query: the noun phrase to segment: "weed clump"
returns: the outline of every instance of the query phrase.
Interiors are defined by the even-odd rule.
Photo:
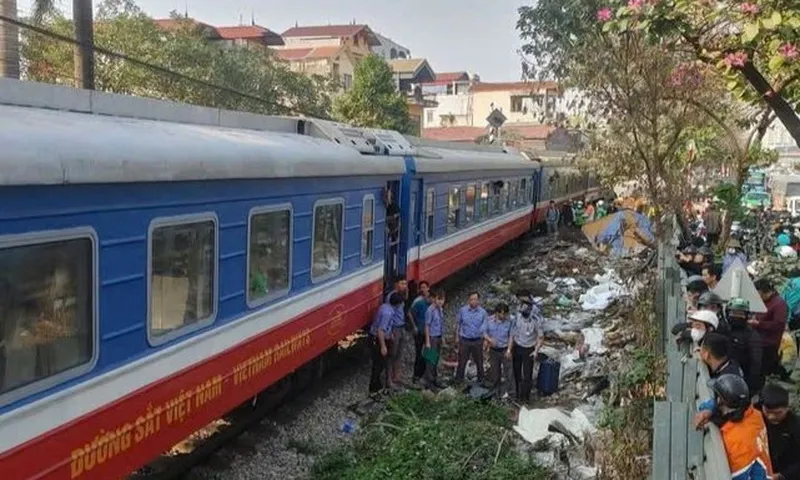
[[[442,399],[426,398],[417,393],[409,393],[392,399],[385,410],[367,422],[352,445],[328,454],[316,462],[313,473],[316,480],[383,480],[387,478],[402,480],[501,479],[512,478],[536,480],[550,478],[546,470],[536,465],[530,456],[523,454],[517,446],[516,434],[510,430],[511,424],[508,410],[498,405],[480,403],[461,397]]]

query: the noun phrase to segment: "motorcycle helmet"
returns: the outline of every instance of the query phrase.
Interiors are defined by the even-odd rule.
[[[748,387],[742,376],[731,374],[723,374],[717,378],[708,380],[707,384],[710,390],[730,408],[735,409],[742,409],[747,408],[750,404],[750,396]]]
[[[721,306],[725,303],[724,302],[721,297],[712,291],[709,291],[702,293],[698,300],[698,305],[702,308],[706,306],[716,305]]]
[[[748,300],[743,298],[734,297],[729,300],[728,305],[728,309],[731,311],[744,311],[749,312],[750,304]]]
[[[712,327],[716,330],[719,325],[719,321],[718,317],[716,313],[709,310],[697,310],[688,315],[688,319],[694,321],[701,322]]]

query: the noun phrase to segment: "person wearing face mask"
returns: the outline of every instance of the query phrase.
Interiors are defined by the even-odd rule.
[[[748,263],[746,255],[742,251],[741,243],[736,239],[731,239],[728,243],[728,247],[724,257],[723,256],[722,274],[723,274],[738,261],[744,266],[746,267]]]
[[[760,391],[764,381],[762,370],[762,348],[760,335],[754,329],[748,325],[749,309],[749,303],[746,299],[738,298],[732,298],[728,303],[727,319],[730,329],[729,335],[731,342],[730,357],[738,363],[743,371],[745,380],[750,391],[754,394]]]
[[[724,311],[724,302],[721,297],[712,291],[707,291],[700,295],[698,302],[698,308],[715,312],[719,320],[719,324],[716,331],[723,334],[728,335],[730,330]]]
[[[695,426],[699,429],[704,427],[709,421],[714,423],[720,430],[729,464],[732,480],[740,480],[771,479],[773,474],[767,429],[761,414],[750,403],[750,393],[744,380],[737,375],[725,374],[708,381],[708,386],[714,397],[712,411],[704,410],[699,412],[695,418]]]
[[[512,324],[509,346],[512,352],[512,366],[515,381],[517,400],[524,402],[529,401],[533,383],[533,371],[535,358],[542,343],[542,330],[543,318],[541,312],[541,304],[539,300],[531,297],[528,292],[517,294],[522,306]]]
[[[707,331],[720,331],[720,322],[719,313],[701,306],[700,309],[694,309],[689,312],[687,316],[687,322],[679,323],[673,326],[671,332],[677,337],[676,342],[688,341],[690,340],[699,345]],[[721,331],[727,335],[728,329],[727,325],[723,323],[724,327]]]

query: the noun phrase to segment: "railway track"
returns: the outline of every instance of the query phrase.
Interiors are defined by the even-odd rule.
[[[354,376],[364,372],[369,363],[368,338],[363,332],[357,332],[318,358],[266,390],[250,401],[241,405],[224,417],[204,427],[176,446],[172,450],[129,476],[127,480],[169,480],[197,478],[189,474],[197,467],[211,462],[218,452],[232,450],[239,453],[243,450],[253,450],[252,442],[243,439],[249,432],[259,439],[268,436],[270,429],[263,426],[270,422],[278,423],[290,421],[303,413],[305,407]],[[457,302],[458,292],[464,294],[477,288],[477,283],[491,276],[494,269],[514,259],[519,252],[530,240],[522,239],[512,243],[442,283],[441,287],[448,292],[448,301]],[[212,465],[212,470],[225,470],[231,467],[224,461],[222,465]]]

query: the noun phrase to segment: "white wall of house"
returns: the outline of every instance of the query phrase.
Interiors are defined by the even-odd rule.
[[[382,57],[387,60],[390,60],[396,58],[411,58],[410,50],[407,48],[382,35],[377,33],[375,34],[381,45],[371,47],[372,52]]]

